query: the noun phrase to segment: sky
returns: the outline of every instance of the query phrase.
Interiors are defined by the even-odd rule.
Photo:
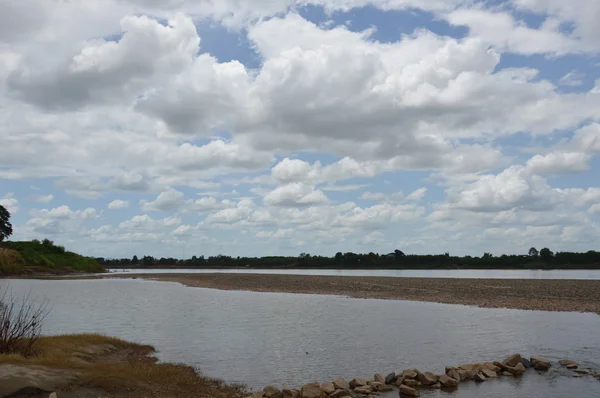
[[[433,0],[0,0],[0,201],[12,214],[13,240],[48,239],[85,255],[106,257],[215,255],[252,256],[314,254],[333,256],[338,251],[389,253],[396,248],[411,254],[448,252],[453,255],[525,254],[531,246],[564,252],[600,249],[600,27],[600,2],[593,0],[511,0],[507,1]]]

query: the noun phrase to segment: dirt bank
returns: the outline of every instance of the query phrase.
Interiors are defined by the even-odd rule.
[[[59,398],[136,397],[174,397],[239,398],[246,395],[240,388],[225,385],[217,381],[199,376],[190,366],[171,364],[157,364],[155,358],[150,355],[155,351],[153,347],[134,344],[112,338],[96,335],[72,335],[64,336],[43,337],[36,344],[36,355],[28,359],[18,355],[0,355],[0,397],[18,398],[23,397],[48,397],[51,392],[56,392]]]
[[[242,290],[264,292],[282,292],[312,294],[326,294],[341,295],[358,298],[395,299],[469,305],[484,307],[525,309],[531,310],[589,312],[600,313],[600,280],[555,280],[422,278],[325,276],[209,273],[211,274],[148,274],[135,276],[156,280],[182,283],[188,286],[229,290]],[[116,277],[132,277],[126,275]]]

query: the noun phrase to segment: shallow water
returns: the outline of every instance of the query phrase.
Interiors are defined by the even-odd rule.
[[[271,274],[314,275],[349,276],[373,276],[396,277],[437,278],[517,279],[600,279],[600,270],[346,270],[324,269],[111,269],[109,273],[128,273],[132,274],[149,273],[238,273]]]
[[[224,291],[186,287],[180,284],[128,279],[102,280],[0,280],[0,286],[9,284],[14,294],[22,294],[30,290],[35,296],[47,298],[53,309],[43,328],[46,334],[97,332],[157,346],[160,360],[182,362],[198,367],[205,375],[243,383],[251,387],[262,387],[268,384],[296,387],[308,382],[332,380],[337,377],[371,377],[376,372],[385,373],[410,367],[440,372],[448,365],[502,359],[511,353],[536,354],[553,359],[569,358],[600,370],[600,317],[595,314],[563,313],[494,309],[405,301],[355,299],[333,296]],[[493,397],[600,397],[600,383],[592,378],[576,379],[551,373],[541,376],[533,373],[521,379],[495,380],[478,385],[471,383],[462,384],[455,395],[439,391],[427,392],[422,396]]]

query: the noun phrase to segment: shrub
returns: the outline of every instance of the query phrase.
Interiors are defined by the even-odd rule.
[[[42,323],[49,311],[48,304],[46,300],[39,301],[31,297],[30,293],[23,296],[22,300],[17,300],[10,292],[7,287],[2,293],[0,290],[0,354],[18,354],[24,356],[30,356],[34,354],[34,346],[41,334]]]

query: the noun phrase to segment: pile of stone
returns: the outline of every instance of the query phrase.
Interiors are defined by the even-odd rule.
[[[355,378],[348,382],[342,378],[320,384],[316,382],[304,385],[301,389],[285,389],[281,391],[273,386],[266,387],[263,391],[253,394],[248,398],[345,398],[372,398],[383,392],[393,391],[394,387],[398,388],[401,397],[420,397],[420,388],[456,389],[461,382],[470,381],[483,382],[487,380],[503,376],[519,377],[531,368],[540,371],[545,371],[551,368],[551,362],[536,355],[527,360],[518,353],[510,356],[501,362],[496,361],[472,364],[463,364],[457,367],[445,367],[445,374],[437,374],[430,372],[422,372],[416,369],[408,369],[398,373],[393,372],[385,376],[376,373],[373,380]],[[576,362],[568,360],[560,360],[560,364],[568,369],[578,371]],[[600,380],[600,374],[595,373],[594,376]],[[578,374],[584,374],[579,370]]]

